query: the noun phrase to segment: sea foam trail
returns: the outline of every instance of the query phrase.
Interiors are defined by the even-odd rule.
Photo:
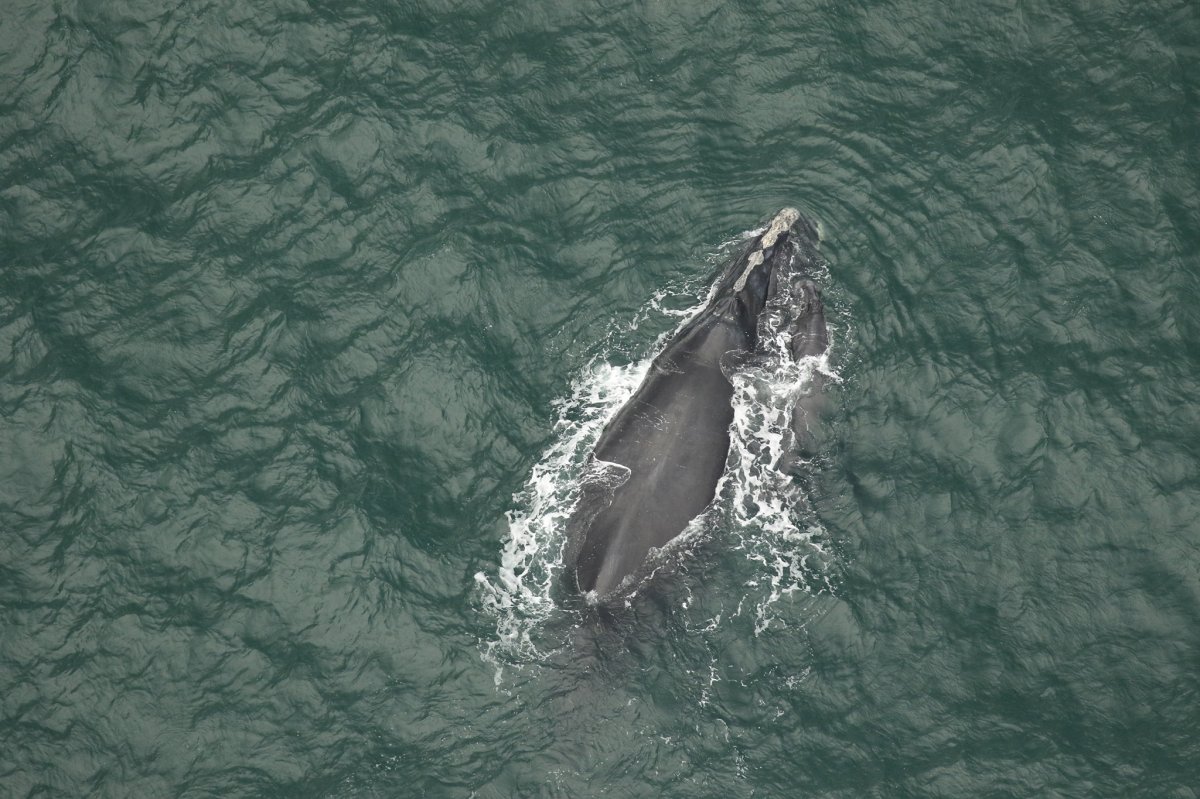
[[[514,498],[515,509],[508,512],[508,534],[495,575],[475,574],[486,610],[497,620],[497,637],[488,650],[519,658],[539,656],[530,634],[557,609],[553,597],[554,583],[563,567],[562,557],[566,539],[566,523],[575,504],[588,455],[610,417],[633,394],[648,370],[651,358],[625,367],[594,363],[572,386],[571,395],[555,403],[557,417],[554,442],[534,468],[527,483]]]
[[[764,352],[732,376],[734,413],[729,460],[712,506],[681,538],[718,528],[755,568],[730,618],[752,611],[756,632],[765,629],[774,619],[772,607],[782,598],[796,592],[815,593],[830,590],[827,538],[798,485],[778,468],[790,444],[789,420],[792,406],[820,372],[827,383],[839,380],[826,355],[792,362],[784,334],[764,342]],[[496,637],[485,643],[485,656],[497,664],[537,661],[555,643],[544,640],[544,626],[558,614],[567,614],[555,601],[555,586],[562,572],[567,522],[573,509],[589,455],[609,419],[637,390],[657,353],[677,331],[708,304],[709,295],[682,312],[663,308],[666,292],[659,293],[633,318],[629,332],[654,315],[679,316],[679,325],[660,336],[645,358],[624,367],[593,361],[573,383],[569,395],[555,403],[554,442],[532,470],[529,480],[513,500],[514,509],[507,514],[508,531],[495,572],[475,574],[484,611],[496,621]],[[717,258],[762,231],[754,229],[721,246]]]

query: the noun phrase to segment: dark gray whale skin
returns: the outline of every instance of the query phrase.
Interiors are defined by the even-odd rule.
[[[654,360],[641,386],[606,426],[594,450],[576,509],[568,523],[567,565],[577,590],[600,603],[636,585],[645,575],[648,555],[677,537],[712,501],[729,452],[733,388],[725,373],[738,359],[754,354],[759,344],[760,325],[774,314],[763,314],[767,306],[795,295],[806,300],[800,314],[788,321],[794,356],[820,354],[827,341],[820,296],[812,282],[795,283],[792,264],[816,256],[817,230],[792,209],[783,209],[724,272],[707,306],[681,329]]]

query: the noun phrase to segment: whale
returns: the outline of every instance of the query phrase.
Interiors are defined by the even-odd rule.
[[[792,358],[819,357],[829,345],[821,294],[811,275],[819,261],[817,228],[792,207],[780,210],[721,271],[702,310],[683,325],[657,354],[640,386],[608,422],[589,456],[575,507],[567,521],[566,570],[575,590],[596,604],[629,594],[658,567],[657,556],[712,504],[729,456],[734,390],[729,374],[760,351],[763,341],[783,333]],[[780,466],[787,470],[812,451],[812,429],[820,412],[819,387],[797,398],[791,421],[794,453]]]

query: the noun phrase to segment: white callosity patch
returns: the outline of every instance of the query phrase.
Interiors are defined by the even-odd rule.
[[[776,215],[763,232],[757,248],[749,255],[746,267],[733,286],[735,292],[741,291],[754,268],[763,263],[766,250],[775,245],[779,235],[791,228],[799,218],[799,212],[793,208],[784,208]]]
[[[685,541],[725,519],[730,526],[731,547],[756,565],[755,576],[746,581],[747,594],[738,601],[736,617],[746,608],[754,608],[756,630],[764,629],[772,620],[771,606],[789,593],[829,591],[827,539],[799,487],[778,468],[790,445],[789,419],[795,399],[810,389],[817,374],[836,381],[826,356],[791,361],[784,332],[763,341],[764,354],[732,376],[734,416],[728,467],[718,487],[713,513],[702,514],[666,549],[668,558]],[[475,575],[484,609],[496,621],[496,638],[485,643],[485,656],[495,664],[539,661],[542,655],[535,640],[548,620],[561,611],[554,600],[555,584],[564,569],[563,554],[567,542],[566,529],[591,452],[607,422],[638,388],[656,354],[677,331],[708,304],[712,294],[686,312],[663,309],[664,291],[636,315],[630,329],[655,314],[681,316],[680,326],[661,336],[645,359],[625,367],[593,363],[573,385],[570,396],[556,403],[555,439],[513,501],[516,508],[508,514],[508,532],[495,573]],[[770,236],[771,244],[799,217],[793,209],[784,209],[766,229],[751,230],[722,246],[722,255],[748,238]]]

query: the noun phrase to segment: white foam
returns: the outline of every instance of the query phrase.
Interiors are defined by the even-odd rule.
[[[631,396],[643,379],[652,359],[647,359],[626,367],[595,363],[573,384],[570,396],[554,404],[557,416],[554,442],[534,468],[523,490],[514,497],[514,510],[507,512],[508,533],[495,574],[476,573],[485,609],[497,620],[497,639],[488,644],[489,653],[519,660],[541,656],[530,634],[557,609],[551,592],[562,566],[562,552],[566,542],[565,525],[575,502],[586,459],[609,418]]]
[[[840,378],[830,369],[828,354],[792,362],[781,337],[770,346],[783,349],[734,376],[734,413],[729,464],[717,492],[729,506],[729,533],[737,542],[734,547],[760,566],[757,574],[746,581],[746,587],[753,589],[745,598],[753,607],[756,633],[763,631],[777,618],[772,606],[782,598],[798,592],[811,594],[830,591],[828,537],[803,493],[792,478],[778,468],[792,447],[790,427],[791,410],[798,397],[808,392],[818,372],[829,382]],[[813,468],[815,464],[802,464],[802,468]]]

